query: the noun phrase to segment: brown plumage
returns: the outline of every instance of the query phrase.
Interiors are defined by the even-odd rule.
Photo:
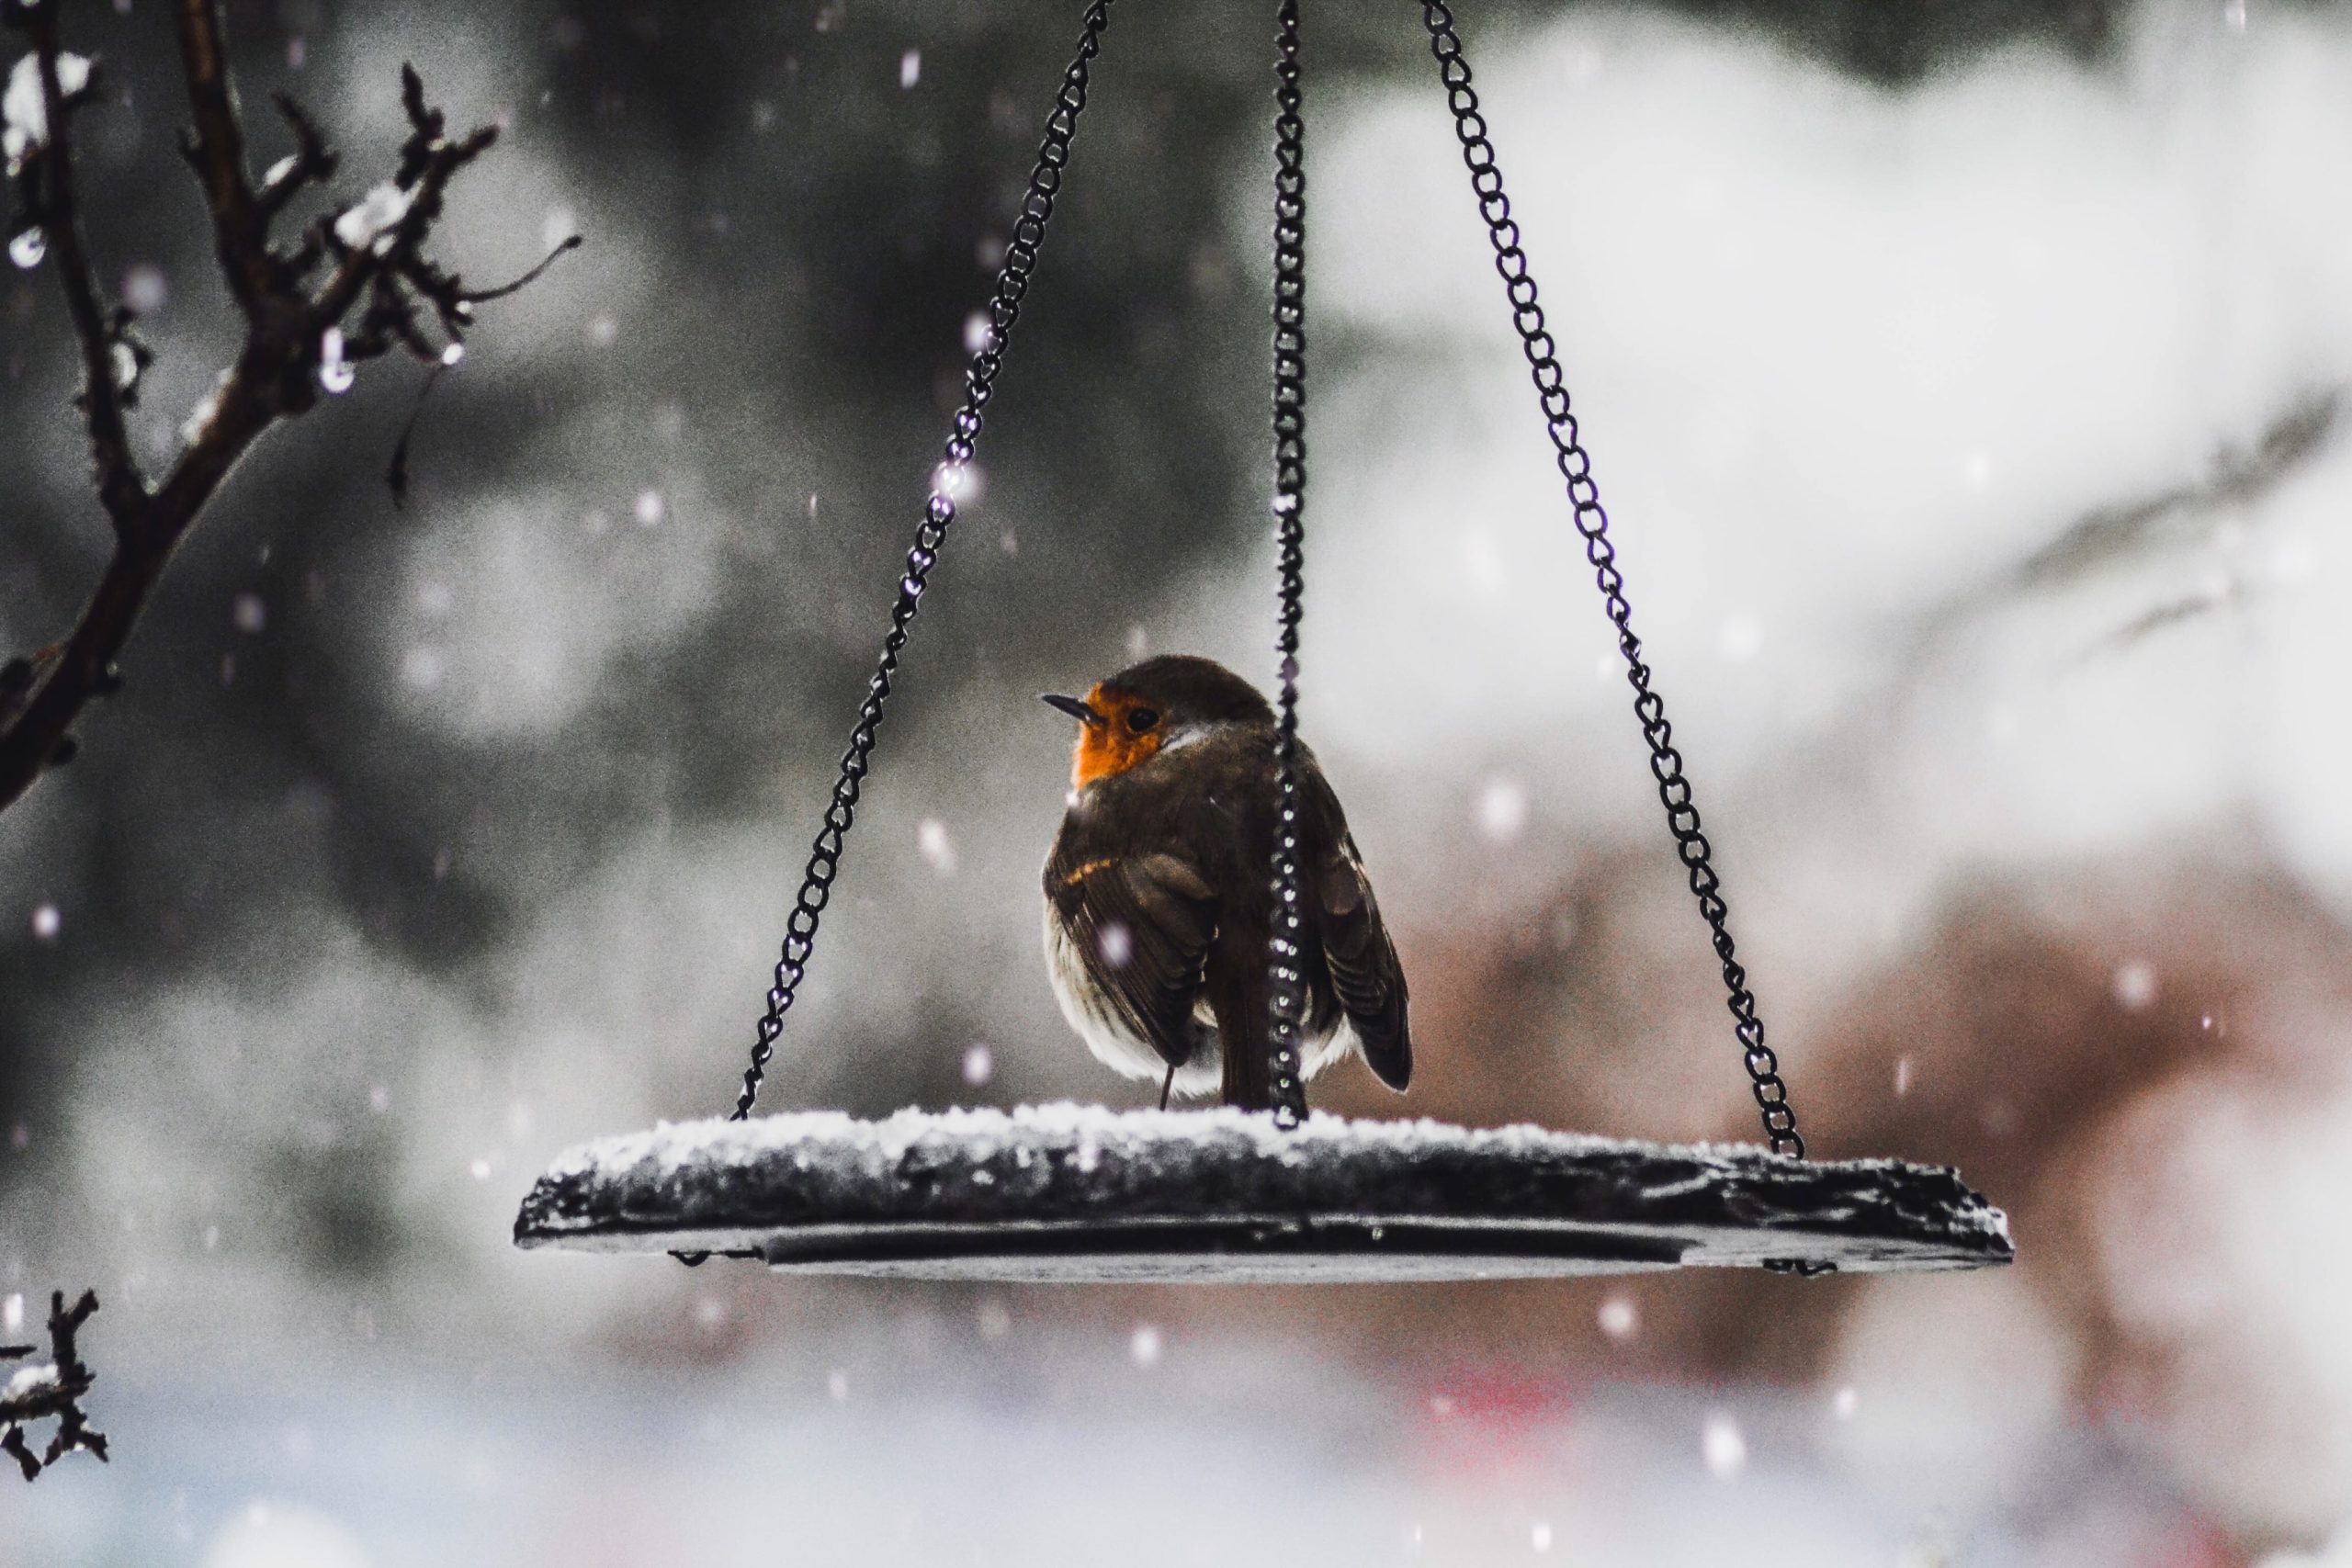
[[[1128,1076],[1159,1079],[1188,1094],[1220,1087],[1225,1103],[1261,1109],[1272,1101],[1266,1067],[1276,739],[1272,709],[1250,683],[1206,659],[1171,655],[1144,661],[1093,687],[1084,698],[1046,698],[1080,721],[1069,806],[1044,874],[1047,963],[1063,1012],[1100,1060]],[[1402,1092],[1412,1072],[1406,980],[1339,802],[1310,752],[1302,745],[1302,885],[1308,911],[1305,1070],[1310,1075],[1356,1050],[1385,1084]]]

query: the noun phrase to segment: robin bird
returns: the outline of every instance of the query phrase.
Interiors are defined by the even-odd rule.
[[[1044,872],[1045,947],[1060,1010],[1099,1060],[1125,1076],[1160,1079],[1163,1109],[1171,1089],[1194,1096],[1220,1088],[1225,1104],[1260,1110],[1271,1106],[1270,1036],[1272,855],[1278,796],[1276,716],[1250,683],[1205,658],[1163,655],[1135,665],[1078,696],[1046,695],[1043,700],[1080,721],[1068,810]],[[1305,908],[1303,1070],[1309,1077],[1354,1051],[1391,1089],[1404,1091],[1412,1071],[1407,982],[1340,804],[1311,752],[1299,746],[1301,883]]]

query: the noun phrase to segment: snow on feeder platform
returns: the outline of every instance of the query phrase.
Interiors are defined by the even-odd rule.
[[[1888,1160],[1795,1162],[1751,1146],[1669,1146],[1518,1127],[1477,1131],[1429,1121],[1368,1122],[1317,1114],[1293,1133],[1240,1111],[1125,1111],[1063,1104],[1003,1111],[904,1111],[876,1122],[825,1111],[685,1123],[597,1141],[566,1153],[537,1184],[516,1218],[516,1245],[594,1252],[699,1252],[758,1258],[778,1270],[907,1278],[1048,1281],[1362,1281],[1518,1278],[1622,1272],[1688,1266],[1768,1267],[1800,1272],[1970,1269],[2011,1261],[2007,1219],[1948,1169]]]

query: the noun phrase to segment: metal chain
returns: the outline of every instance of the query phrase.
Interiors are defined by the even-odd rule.
[[[1297,1127],[1307,1112],[1300,1051],[1305,1009],[1299,835],[1300,808],[1297,682],[1303,593],[1304,494],[1306,479],[1305,195],[1298,0],[1279,0],[1273,221],[1273,511],[1278,531],[1278,714],[1276,750],[1280,802],[1272,862],[1273,931],[1270,946],[1269,1055],[1274,1120],[1284,1128]]]
[[[1614,626],[1671,834],[1709,930],[1757,1104],[1774,1153],[1802,1159],[1805,1148],[1775,1055],[1770,1047],[1728,927],[1728,912],[1687,777],[1639,638],[1630,628],[1630,608],[1585,448],[1516,224],[1451,11],[1443,0],[1421,0],[1425,24],[1468,169],[1550,436],[1609,619]]]
[[[1083,32],[1046,125],[989,309],[989,332],[967,366],[966,396],[955,418],[913,546],[907,555],[881,655],[842,760],[821,830],[814,841],[731,1120],[745,1120],[754,1104],[786,1014],[795,1001],[835,878],[902,650],[931,571],[956,513],[956,502],[1012,329],[1017,321],[1062,181],[1112,0],[1094,0],[1084,14]]]

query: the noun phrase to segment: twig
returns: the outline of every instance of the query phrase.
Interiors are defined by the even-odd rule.
[[[244,164],[243,135],[228,62],[223,17],[218,0],[179,0],[177,21],[184,67],[195,124],[182,149],[198,175],[214,228],[216,250],[232,296],[250,318],[275,290],[277,280],[267,259],[266,223],[251,187]]]
[[[152,491],[132,462],[120,415],[150,355],[130,332],[130,313],[106,304],[78,222],[67,119],[91,95],[61,91],[55,0],[0,0],[12,22],[28,34],[40,62],[48,122],[15,183],[57,265],[85,366],[84,413],[90,434],[100,496],[116,525],[114,554],[68,637],[36,655],[0,663],[0,810],[74,753],[70,729],[89,701],[119,686],[113,664],[176,545],[245,451],[269,428],[314,406],[331,344],[338,375],[398,345],[435,365],[452,357],[419,330],[417,306],[429,306],[451,343],[461,342],[474,308],[538,276],[546,263],[509,288],[474,292],[424,255],[450,181],[496,141],[492,127],[452,140],[413,67],[402,66],[402,103],[410,126],[394,177],[339,217],[313,222],[290,250],[272,245],[270,224],[299,191],[331,179],[338,161],[309,116],[288,97],[277,100],[297,148],[253,187],[218,0],[177,0],[177,29],[195,126],[182,149],[202,186],[224,278],[247,323],[240,357],[187,426],[187,446]],[[307,280],[331,261],[314,290]]]
[[[51,1358],[47,1365],[19,1370],[0,1390],[0,1450],[16,1459],[28,1482],[74,1450],[88,1450],[104,1462],[108,1457],[107,1437],[91,1427],[81,1402],[95,1386],[96,1373],[79,1358],[77,1337],[81,1326],[99,1309],[96,1292],[88,1291],[68,1310],[62,1292],[54,1292],[48,1325]],[[26,1424],[52,1419],[57,1427],[43,1452],[36,1454],[25,1433]],[[0,1347],[0,1359],[17,1359],[33,1353],[30,1347]]]
[[[583,243],[581,236],[575,234],[566,238],[554,246],[542,260],[518,277],[505,284],[481,290],[464,292],[459,296],[461,302],[468,304],[489,302],[507,298],[537,281],[564,254],[577,248]]]
[[[327,146],[315,123],[288,94],[274,93],[272,101],[296,139],[297,151],[272,169],[256,198],[265,224],[281,212],[291,197],[307,186],[323,185],[332,179],[340,162],[336,153]]]
[[[426,400],[451,362],[445,360],[435,364],[428,373],[414,398],[409,416],[394,446],[384,477],[396,509],[404,509],[409,485],[409,461],[412,446]]]

